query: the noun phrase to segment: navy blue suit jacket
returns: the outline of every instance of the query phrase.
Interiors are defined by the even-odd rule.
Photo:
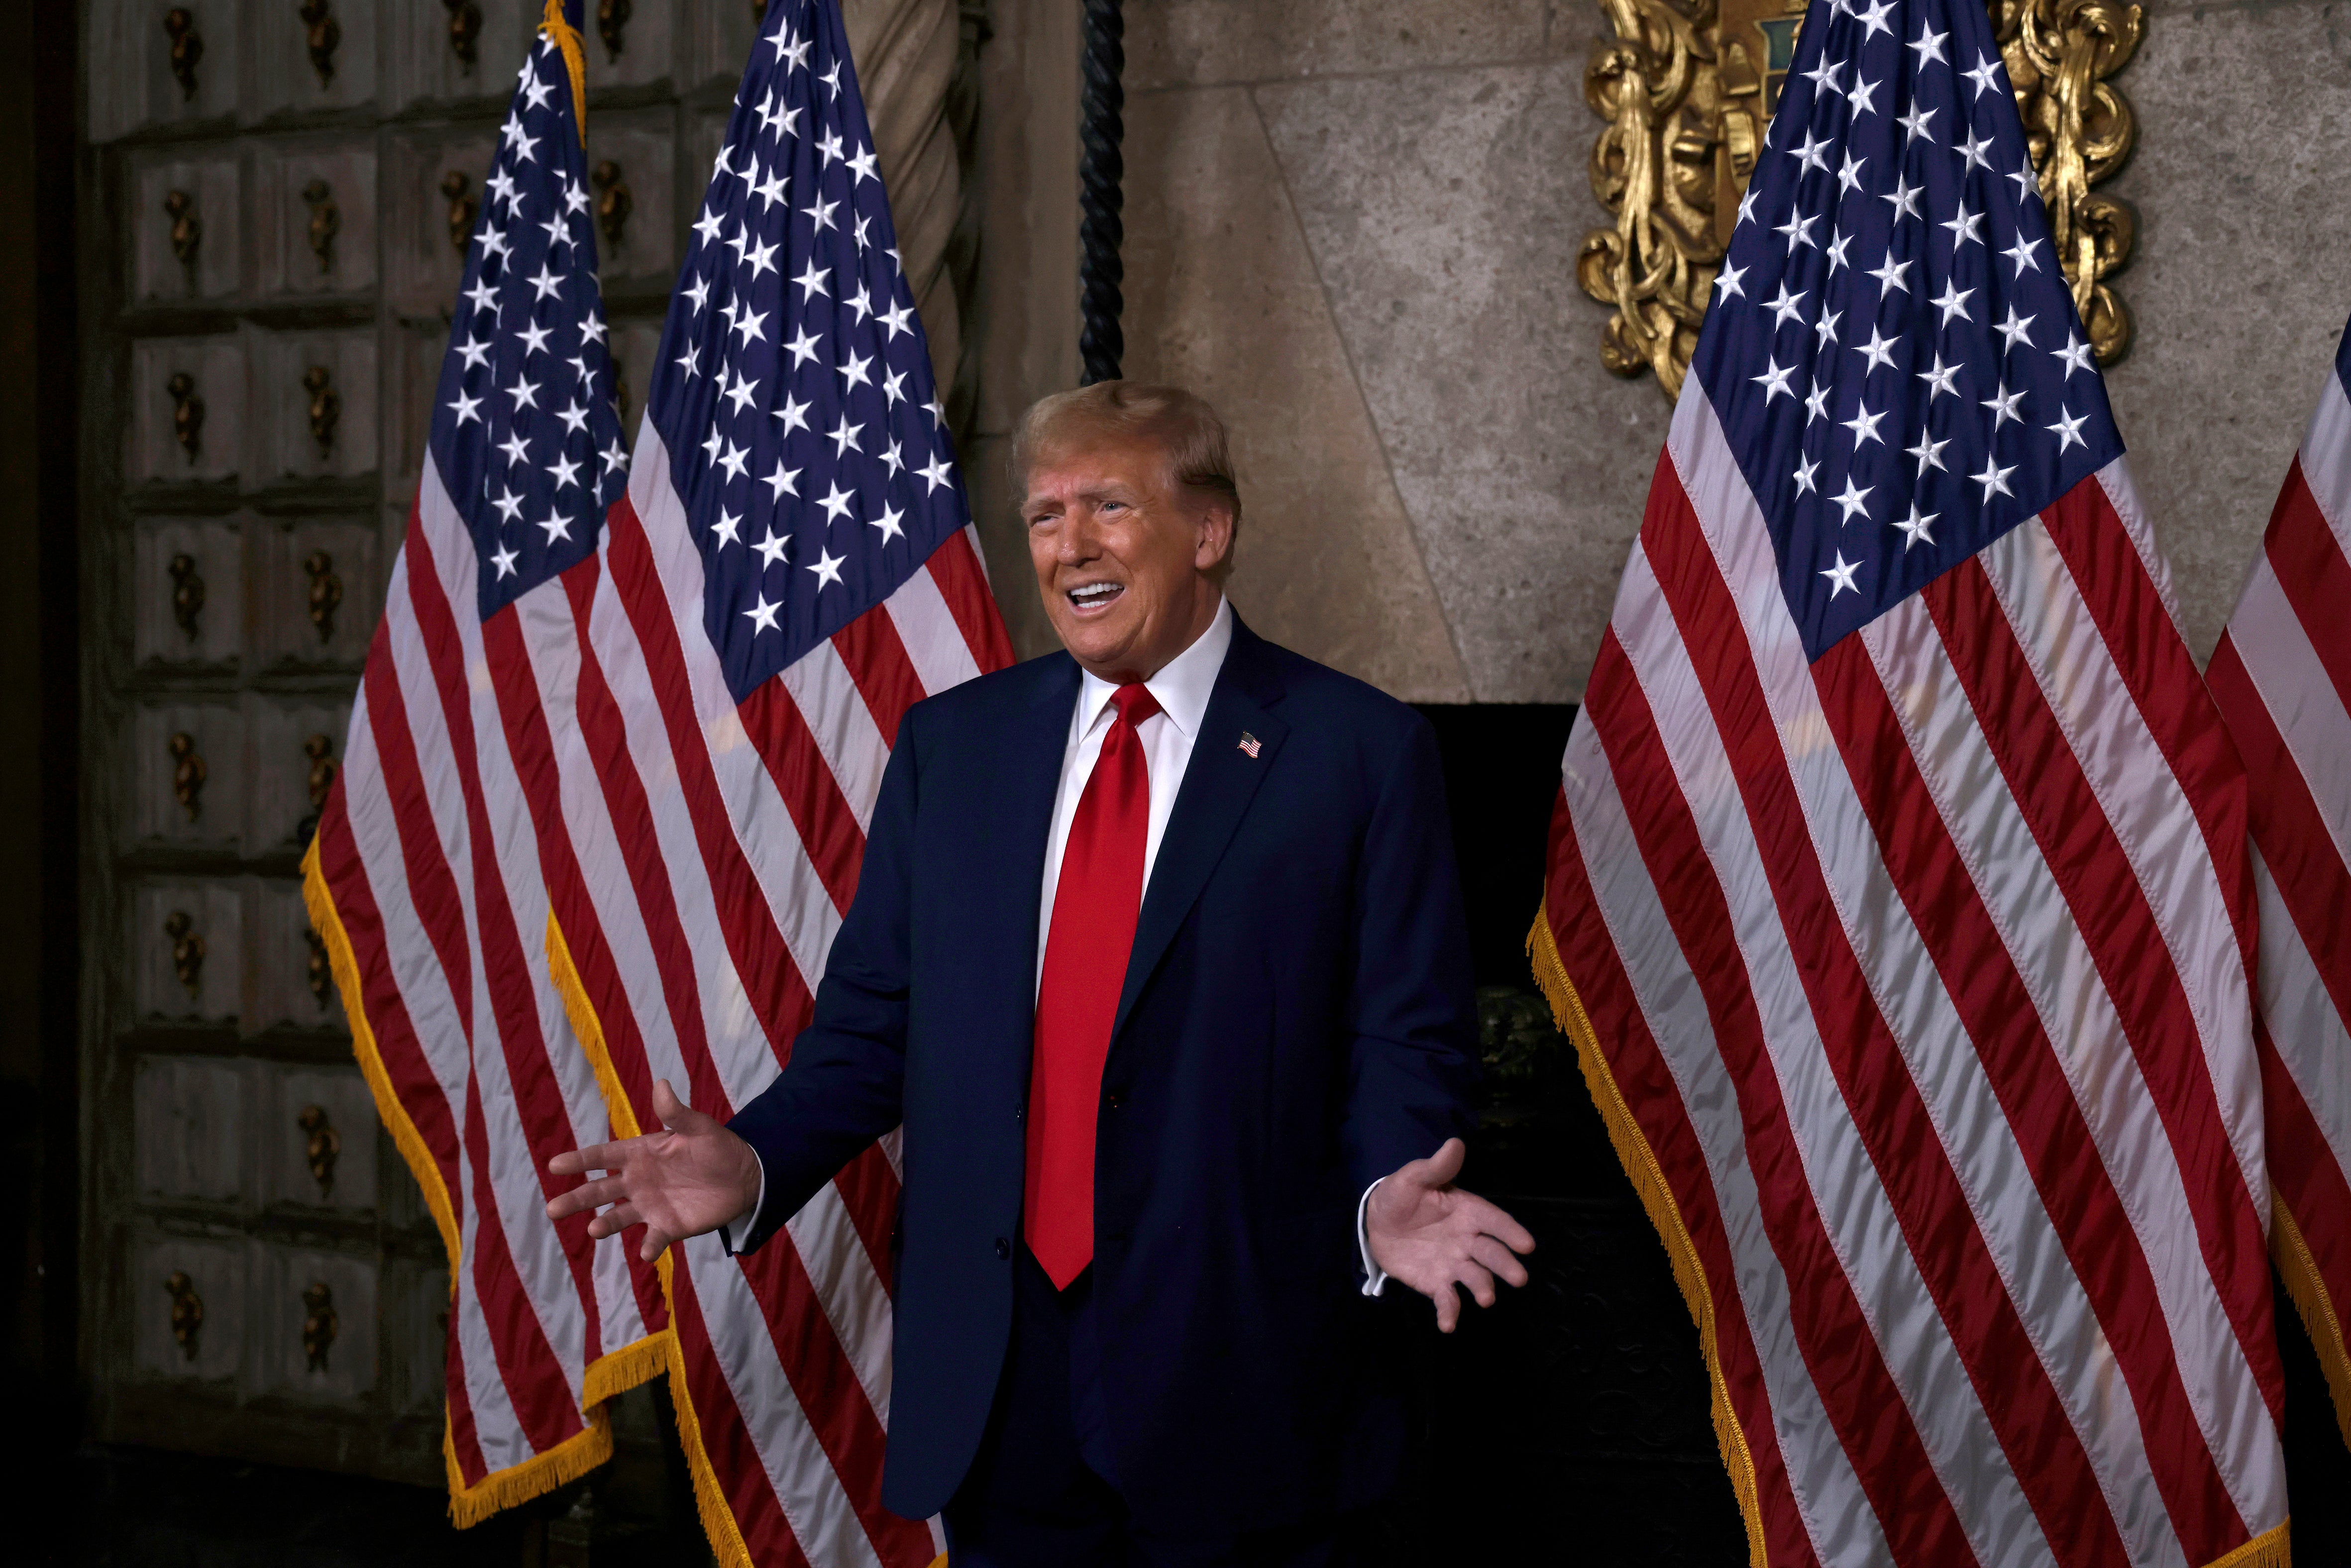
[[[1373,688],[1265,642],[1237,622],[1146,889],[1105,1068],[1098,1126],[1093,1300],[1116,1479],[1138,1521],[1199,1533],[1270,1527],[1360,1500],[1392,1470],[1402,1430],[1371,1390],[1353,1218],[1364,1188],[1464,1129],[1476,1025],[1467,941],[1434,734],[1420,715]],[[903,721],[872,816],[859,887],[787,1068],[730,1123],[764,1161],[768,1196],[748,1244],[757,1247],[867,1143],[904,1122],[893,1397],[883,1501],[909,1518],[936,1513],[965,1477],[983,1436],[1008,1343],[1021,1208],[1041,881],[1049,822],[1081,676],[1059,653],[975,680],[914,706]]]

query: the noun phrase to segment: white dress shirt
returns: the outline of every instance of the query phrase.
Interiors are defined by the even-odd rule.
[[[1160,845],[1233,635],[1233,615],[1228,602],[1221,600],[1208,627],[1188,646],[1143,684],[1161,709],[1136,727],[1148,771],[1149,799],[1144,874],[1146,892]],[[1073,819],[1115,716],[1111,700],[1119,686],[1085,671],[1072,714],[1044,855],[1037,946],[1037,985],[1041,978],[1060,876]],[[1356,1230],[1365,1275],[1364,1294],[1378,1294],[1387,1279],[1370,1256],[1364,1216],[1371,1187],[1359,1199]],[[765,1199],[764,1168],[758,1196],[752,1207],[725,1228],[725,1239],[730,1250],[739,1249]]]

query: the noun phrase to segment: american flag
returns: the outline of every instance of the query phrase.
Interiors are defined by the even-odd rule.
[[[569,1182],[545,1174],[553,1154],[609,1136],[606,1099],[569,1024],[547,955],[549,887],[571,855],[545,788],[550,726],[561,726],[573,634],[565,572],[591,569],[604,510],[623,487],[628,459],[614,411],[578,108],[577,0],[552,5],[522,69],[491,167],[436,392],[419,486],[355,704],[342,768],[305,862],[306,898],[329,947],[365,1075],[443,1232],[453,1270],[446,1343],[446,1458],[455,1518],[463,1525],[585,1472],[611,1451],[601,1402],[666,1364],[660,1280],[617,1239],[590,1243],[581,1217],[553,1224],[542,1206]]]
[[[1745,200],[1567,754],[1535,956],[1628,1168],[1663,1233],[1706,1345],[1722,1445],[1759,1563],[1992,1564],[2283,1563],[2287,1507],[2265,1235],[2270,1202],[2252,1005],[2254,908],[2242,772],[2192,661],[2044,215],[2019,113],[1985,8],[1970,0],[1816,0]]]
[[[2206,675],[2248,770],[2260,933],[2258,976],[2269,1166],[2278,1198],[2272,1249],[2326,1372],[2340,1421],[2351,1433],[2351,1359],[2346,1359],[2341,1312],[2351,1301],[2351,332],[2347,332],[2282,490],[2238,606]]]
[[[551,945],[585,1042],[609,1080],[619,1132],[651,1126],[651,1083],[664,1078],[699,1110],[724,1119],[761,1092],[787,1059],[857,883],[867,825],[898,723],[913,702],[1010,660],[984,575],[838,9],[831,0],[770,0],[737,96],[672,299],[625,493],[612,505],[597,553],[562,579],[566,598],[548,614],[579,628],[569,668],[549,678],[574,697],[549,760],[577,870],[555,880]],[[940,1550],[933,1526],[891,1516],[878,1500],[891,1390],[890,1242],[899,1184],[895,1134],[862,1155],[760,1251],[738,1260],[710,1235],[672,1248],[664,1265],[674,1324],[672,1384],[706,1528],[722,1563],[927,1565]]]

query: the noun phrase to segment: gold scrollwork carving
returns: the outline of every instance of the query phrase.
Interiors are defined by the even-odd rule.
[[[468,175],[462,171],[453,169],[445,172],[438,189],[448,203],[447,224],[451,244],[461,258],[465,255],[478,214],[478,196],[472,192]]]
[[[300,821],[296,829],[296,841],[307,848],[322,818],[324,806],[340,770],[340,764],[333,755],[332,737],[322,733],[313,733],[302,742],[303,755],[308,758],[307,789],[310,810]],[[314,983],[313,989],[323,997],[319,986]]]
[[[185,7],[173,7],[166,12],[162,20],[162,28],[170,41],[169,58],[171,73],[183,89],[183,100],[192,100],[197,90],[196,68],[204,53],[204,45],[191,11]]]
[[[336,1166],[342,1146],[340,1132],[333,1127],[325,1108],[316,1103],[303,1106],[298,1114],[298,1126],[306,1137],[305,1155],[309,1173],[319,1187],[322,1203],[331,1198]]]
[[[205,583],[198,570],[198,564],[192,555],[181,551],[172,556],[167,569],[172,583],[171,602],[173,620],[191,643],[198,638],[200,630],[199,617],[205,600]]]
[[[475,0],[443,0],[449,16],[447,29],[452,51],[459,60],[462,70],[469,74],[477,59],[477,42],[483,25],[483,13]]]
[[[590,182],[597,193],[594,206],[598,226],[607,246],[617,247],[622,242],[625,225],[632,210],[632,195],[617,162],[607,159],[595,163],[590,172]]]
[[[204,939],[193,930],[192,918],[183,911],[172,911],[167,916],[162,928],[172,944],[172,956],[176,977],[193,1003],[200,999],[202,967],[206,952]]]
[[[167,380],[165,390],[173,402],[172,423],[174,440],[183,450],[189,463],[193,465],[199,455],[201,433],[205,413],[204,402],[197,392],[194,379],[187,371],[175,371]]]
[[[173,763],[172,788],[174,800],[185,811],[191,823],[200,819],[201,793],[207,778],[206,762],[196,749],[193,737],[185,731],[172,733],[167,739],[167,751]]]
[[[308,987],[320,1010],[324,1012],[328,1004],[331,981],[330,961],[323,937],[315,929],[305,927],[304,934],[308,952],[306,967],[306,979]]]
[[[309,394],[307,412],[308,428],[322,461],[331,455],[341,407],[340,394],[331,388],[329,371],[326,366],[313,365],[307,368],[301,379],[302,387]]]
[[[1596,44],[1585,71],[1585,100],[1604,122],[1588,166],[1593,191],[1614,222],[1588,235],[1577,255],[1576,277],[1587,295],[1614,308],[1600,344],[1603,365],[1622,377],[1651,371],[1668,399],[1677,398],[1806,8],[1805,0],[1599,0],[1615,35]],[[2057,248],[2100,361],[2112,364],[2129,344],[2130,318],[2105,279],[2127,259],[2137,224],[2127,204],[2090,192],[2126,159],[2136,130],[2128,103],[2107,78],[2130,58],[2143,32],[2143,10],[2122,0],[1987,0],[2022,110]]]
[[[201,221],[196,213],[193,197],[185,190],[173,189],[167,192],[162,204],[166,215],[170,218],[169,241],[176,259],[193,276],[203,230]]]
[[[340,226],[340,209],[333,198],[331,188],[324,179],[314,178],[308,183],[301,193],[301,198],[310,210],[307,229],[308,246],[316,257],[321,273],[331,270],[334,242]]]
[[[204,1303],[189,1275],[181,1270],[173,1270],[162,1284],[170,1298],[169,1321],[172,1337],[186,1361],[193,1362],[200,1353],[200,1337],[204,1316]]]
[[[608,64],[616,62],[623,51],[625,27],[632,16],[632,0],[597,0],[596,24],[599,36],[608,52]]]
[[[327,1371],[329,1352],[339,1332],[339,1318],[334,1307],[331,1289],[325,1282],[314,1281],[301,1291],[300,1298],[305,1310],[301,1335],[308,1372],[323,1373]]]
[[[306,47],[322,89],[330,85],[335,68],[333,57],[342,37],[340,24],[330,12],[329,0],[301,0],[297,14],[306,26]]]
[[[333,633],[336,612],[341,602],[343,589],[340,578],[335,571],[332,554],[321,549],[310,552],[302,562],[302,568],[308,579],[308,617],[322,643],[330,641]]]

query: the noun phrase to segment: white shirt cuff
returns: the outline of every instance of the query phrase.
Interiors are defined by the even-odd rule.
[[[760,1176],[758,1191],[751,1207],[721,1228],[720,1235],[727,1252],[732,1256],[743,1251],[764,1202],[766,1183],[763,1161],[759,1161],[755,1149],[753,1157],[759,1163]]]
[[[1361,1292],[1367,1297],[1375,1297],[1381,1294],[1389,1276],[1374,1260],[1368,1243],[1367,1222],[1368,1200],[1381,1181],[1376,1180],[1366,1187],[1359,1200],[1355,1228],[1364,1279]]]

